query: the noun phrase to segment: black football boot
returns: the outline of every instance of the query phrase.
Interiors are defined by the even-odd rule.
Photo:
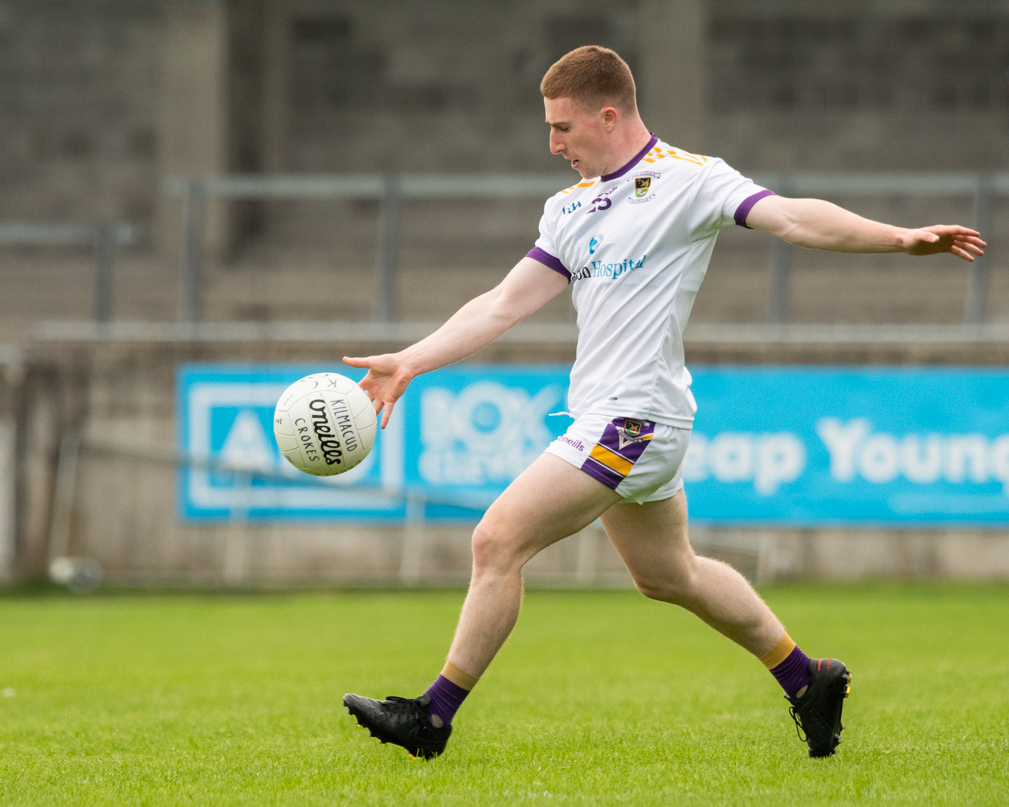
[[[404,747],[412,757],[432,759],[440,755],[444,750],[451,732],[451,726],[435,729],[428,717],[429,696],[425,694],[415,700],[392,696],[383,701],[352,694],[346,694],[342,702],[358,723],[383,744],[391,743]]]
[[[810,757],[828,757],[834,755],[840,742],[840,734],[844,727],[841,722],[843,702],[850,692],[851,674],[842,662],[835,659],[810,659],[808,666],[810,682],[804,693],[792,702],[790,713],[799,731],[805,735]]]

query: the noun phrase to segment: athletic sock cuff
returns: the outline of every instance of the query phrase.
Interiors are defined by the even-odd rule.
[[[796,647],[796,643],[786,634],[773,649],[758,659],[768,670],[772,670],[786,660]]]
[[[479,678],[471,675],[462,670],[450,662],[447,662],[441,674],[446,679],[457,686],[467,691],[471,691],[477,683]]]

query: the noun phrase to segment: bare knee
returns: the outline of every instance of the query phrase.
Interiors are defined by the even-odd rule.
[[[688,551],[671,563],[665,564],[661,567],[638,571],[632,575],[636,587],[639,592],[650,599],[684,606],[692,600],[695,585],[697,557],[692,551]]]
[[[517,550],[517,543],[514,533],[507,530],[493,518],[485,517],[475,528],[472,538],[473,567],[475,574],[490,572],[506,572],[522,565]]]

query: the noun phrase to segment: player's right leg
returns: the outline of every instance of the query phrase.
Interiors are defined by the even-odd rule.
[[[783,625],[742,576],[732,567],[717,560],[697,556],[689,543],[686,500],[682,487],[674,495],[663,500],[638,504],[622,503],[610,509],[601,519],[607,534],[627,566],[638,590],[650,598],[682,606],[724,635],[760,658],[773,649],[785,633]]]
[[[444,751],[456,709],[492,661],[517,621],[522,595],[522,567],[542,549],[586,527],[621,498],[617,493],[591,476],[552,454],[544,454],[519,476],[490,507],[473,534],[473,574],[444,670],[429,690],[417,699],[390,698],[382,701],[351,694],[345,696],[344,703],[360,724],[382,741],[404,746],[412,755],[431,758]]]
[[[842,663],[833,659],[808,659],[788,636],[782,624],[744,578],[730,566],[714,559],[699,557],[693,551],[688,540],[686,500],[682,488],[671,497],[638,505],[622,503],[610,508],[601,518],[608,535],[626,564],[638,589],[650,598],[682,606],[727,637],[744,647],[765,664],[785,691],[797,724],[805,731],[810,757],[832,756],[839,742],[841,710],[851,676]]]

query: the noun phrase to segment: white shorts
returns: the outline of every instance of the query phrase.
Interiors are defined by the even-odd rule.
[[[663,500],[672,497],[682,486],[681,465],[687,450],[691,430],[628,418],[616,418],[590,413],[576,419],[566,432],[551,443],[545,451],[565,460],[617,492],[626,502],[639,503]]]

